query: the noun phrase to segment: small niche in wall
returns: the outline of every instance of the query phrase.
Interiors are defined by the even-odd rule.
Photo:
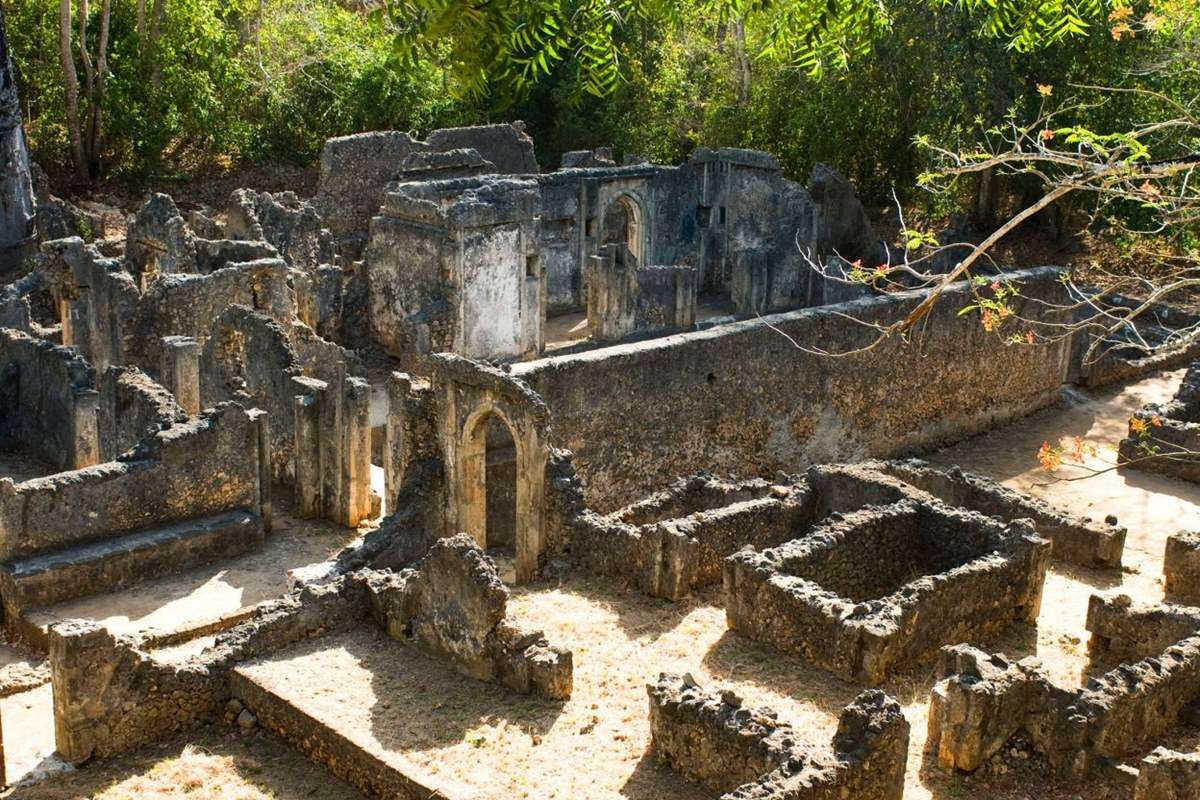
[[[719,219],[718,224],[722,226],[726,224],[726,207],[722,205],[719,208]]]
[[[698,227],[702,229],[706,228],[710,225],[711,207],[702,205],[701,205],[696,208],[696,219]]]
[[[593,222],[590,218],[585,221],[585,236],[589,237],[593,236],[594,231],[593,226]]]
[[[528,278],[535,278],[540,276],[540,258],[537,254],[526,255],[525,266],[525,276]]]

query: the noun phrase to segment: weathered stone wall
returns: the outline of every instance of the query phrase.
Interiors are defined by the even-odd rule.
[[[420,646],[451,661],[457,669],[474,678],[501,683],[518,692],[562,700],[571,697],[573,664],[571,652],[551,646],[540,631],[521,630],[507,615],[508,590],[501,581],[493,563],[469,535],[461,534],[436,542],[414,568],[397,573],[373,573],[368,579],[374,620],[395,639],[415,641]]]
[[[66,760],[78,764],[94,757],[110,757],[162,739],[179,731],[216,721],[231,697],[230,670],[238,663],[310,637],[356,623],[364,618],[367,608],[363,583],[352,578],[343,578],[327,585],[306,587],[259,608],[251,618],[217,637],[213,646],[179,664],[155,661],[131,639],[113,636],[95,622],[78,620],[63,622],[51,628],[49,649],[54,697],[56,748]]]
[[[957,439],[1032,411],[1058,399],[1066,367],[1066,344],[1043,347],[1007,347],[972,319],[956,315],[968,301],[966,286],[953,286],[931,312],[920,348],[939,357],[922,359],[911,346],[895,339],[866,354],[835,359],[798,350],[781,332],[800,343],[837,351],[867,344],[874,331],[845,321],[843,313],[882,323],[898,319],[923,296],[915,292],[863,300],[840,307],[808,309],[666,338],[516,364],[511,372],[540,395],[550,409],[554,445],[572,450],[585,480],[589,506],[606,512],[634,500],[645,488],[703,468],[735,476],[765,475],[811,463],[902,453]],[[1026,297],[1054,301],[1062,290],[1055,270],[1044,267],[1015,274]],[[1043,305],[1028,302],[1017,313],[1050,321],[1058,317]]]
[[[185,420],[187,415],[171,393],[136,367],[109,367],[101,377],[99,391],[98,424],[101,461],[111,461],[134,446],[145,437]]]
[[[850,679],[878,685],[890,671],[926,659],[942,645],[985,637],[1008,626],[1014,620],[1032,624],[1038,616],[1050,544],[1034,536],[1032,526],[1020,520],[1006,526],[975,513],[907,500],[890,506],[867,508],[844,516],[836,514],[798,539],[761,551],[744,549],[725,560],[724,592],[727,621],[733,630],[786,651],[799,653],[819,666]]]
[[[26,446],[61,469],[71,469],[96,463],[98,456],[96,436],[96,406],[98,399],[94,369],[75,351],[13,329],[0,329],[0,447]]]
[[[379,210],[384,201],[385,189],[389,183],[401,176],[412,155],[426,152],[472,149],[497,172],[522,174],[538,172],[532,140],[515,124],[435,130],[426,141],[415,140],[406,133],[395,131],[379,131],[334,138],[326,141],[321,155],[318,191],[311,202],[332,232],[351,253],[361,248],[369,221]]]
[[[946,649],[938,669],[940,680],[931,694],[928,746],[942,767],[973,770],[1002,748],[1013,734],[1023,731],[1056,771],[1078,777],[1086,775],[1098,765],[1143,750],[1178,722],[1185,709],[1200,697],[1200,636],[1193,635],[1167,647],[1160,654],[1122,665],[1088,682],[1086,687],[1073,691],[1053,684],[1033,659],[1014,664],[964,645]]]
[[[652,748],[659,760],[721,795],[723,800],[833,800],[838,797],[859,800],[899,800],[903,796],[909,728],[898,703],[880,691],[865,691],[843,710],[831,748],[817,748],[805,743],[806,736],[765,708],[745,708],[735,692],[705,691],[690,678],[664,674],[648,686]]]
[[[1168,537],[1164,559],[1164,591],[1168,600],[1196,605],[1200,603],[1200,532],[1192,531],[1181,531]]]
[[[1189,367],[1172,401],[1164,404],[1147,404],[1130,419],[1128,434],[1118,445],[1118,456],[1123,468],[1130,468],[1159,473],[1194,482],[1200,482],[1200,404],[1200,360]]]
[[[203,346],[215,322],[230,305],[243,305],[267,315],[281,324],[289,326],[296,317],[295,293],[289,284],[287,264],[281,259],[263,259],[230,266],[208,274],[189,274],[167,275],[154,282],[140,298],[131,322],[125,326],[126,351],[131,362],[153,369],[160,363],[161,338],[173,335],[190,336]]]
[[[1026,518],[1033,521],[1039,535],[1052,543],[1052,558],[1082,565],[1113,568],[1120,567],[1127,530],[1118,526],[1115,516],[1099,521],[1073,514],[1054,507],[1035,497],[1019,493],[985,477],[964,472],[957,468],[939,470],[917,460],[876,462],[863,467],[877,469],[937,498],[948,505],[967,508],[989,516],[998,516],[1007,520]]]
[[[1171,645],[1200,631],[1200,607],[1168,604],[1135,604],[1127,594],[1094,594],[1090,596],[1085,626],[1090,633],[1089,656],[1093,664],[1106,665],[1139,660],[1159,654]]]
[[[331,264],[335,256],[335,244],[332,234],[323,227],[323,220],[311,203],[303,201],[292,192],[282,192],[274,195],[249,189],[239,189],[232,194],[227,215],[226,237],[235,240],[266,240],[290,266],[303,270],[313,270],[324,264]]]
[[[410,368],[426,369],[421,360],[430,353],[449,351],[484,359],[509,358],[538,352],[541,346],[541,322],[543,318],[542,274],[533,257],[536,240],[537,188],[531,180],[489,177],[394,185],[379,216],[372,220],[367,257],[371,337]]]
[[[0,561],[55,549],[120,533],[235,509],[257,512],[261,500],[259,474],[260,459],[258,425],[239,405],[229,403],[142,440],[137,448],[116,460],[73,472],[61,473],[15,485],[10,480],[0,480]]]
[[[1141,761],[1133,800],[1189,800],[1200,796],[1200,754],[1192,753],[1181,753],[1159,747]]]
[[[425,141],[430,149],[443,152],[459,149],[474,149],[483,159],[493,164],[498,172],[510,174],[537,174],[540,170],[534,152],[534,142],[525,132],[524,123],[518,122],[434,130]]]

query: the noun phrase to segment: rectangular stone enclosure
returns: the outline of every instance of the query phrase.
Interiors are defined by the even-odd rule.
[[[835,513],[805,536],[759,552],[747,547],[725,560],[723,577],[727,620],[731,629],[786,651],[797,653],[822,668],[855,681],[877,686],[890,672],[916,664],[934,655],[942,645],[975,640],[1003,629],[1015,620],[1033,624],[1038,615],[1050,544],[1034,534],[1032,525],[1022,519],[1006,525],[978,514],[937,504],[907,500],[886,506],[869,507],[846,515]]]

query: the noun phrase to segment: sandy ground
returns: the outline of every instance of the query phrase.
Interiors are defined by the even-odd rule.
[[[211,800],[361,800],[362,795],[276,739],[261,734],[241,735],[223,727],[196,732],[185,738],[176,738],[139,752],[74,771],[60,773],[32,787],[19,787],[2,796],[10,800],[140,800],[144,798]]]
[[[5,477],[11,478],[14,483],[20,483],[34,478],[41,477],[55,473],[57,469],[45,459],[28,448],[19,447],[0,450],[0,478]]]
[[[0,698],[13,694],[29,690],[49,681],[49,666],[45,657],[7,639],[4,633],[0,630]]]

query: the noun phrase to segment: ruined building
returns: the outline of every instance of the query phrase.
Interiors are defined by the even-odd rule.
[[[316,196],[237,190],[224,208],[186,207],[157,194],[128,216],[124,238],[44,237],[31,269],[0,289],[0,597],[7,634],[48,657],[54,758],[81,766],[214,724],[266,729],[371,797],[456,798],[530,796],[900,800],[915,769],[913,719],[894,694],[897,678],[937,665],[925,745],[943,767],[973,771],[1020,735],[1062,774],[1086,776],[1169,732],[1199,695],[1195,608],[1141,609],[1098,594],[1089,617],[1094,648],[1128,663],[1095,688],[1063,688],[1036,667],[978,649],[1037,624],[1051,565],[1120,575],[1127,530],[1052,507],[979,476],[902,457],[965,438],[1055,403],[1080,363],[1071,341],[1013,348],[960,313],[971,287],[953,284],[931,314],[920,359],[899,339],[846,358],[826,358],[799,344],[846,352],[870,340],[872,327],[914,308],[921,292],[882,292],[825,278],[824,264],[889,258],[846,180],[820,165],[806,187],[786,179],[772,155],[749,150],[699,150],[682,166],[614,161],[606,149],[568,154],[560,170],[542,171],[520,123],[435,131],[425,141],[390,131],[328,141]],[[723,653],[751,647],[758,667],[847,687],[815,736],[784,694],[750,697],[764,681],[721,668]],[[1019,314],[1051,326],[1071,321],[1067,293],[1055,267],[1014,270]],[[1151,800],[1196,780],[1189,758],[1165,749],[1148,759],[1137,792]],[[1196,538],[1178,536],[1166,566],[1168,587],[1180,599],[1200,596]],[[497,715],[514,722],[501,747],[483,747],[472,731]],[[1190,395],[1152,413],[1186,432]],[[69,220],[69,205],[43,196],[38,212]]]

